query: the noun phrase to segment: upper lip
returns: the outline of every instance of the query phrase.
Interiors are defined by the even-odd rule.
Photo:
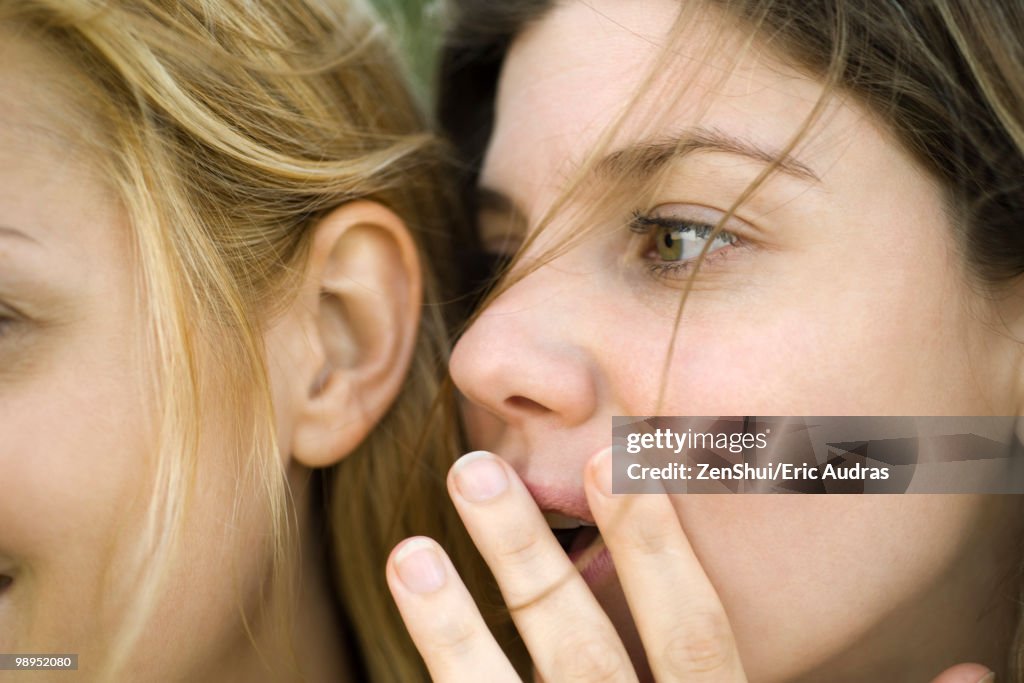
[[[503,458],[515,470],[542,513],[554,513],[579,520],[587,525],[596,525],[584,492],[583,476],[586,459],[580,456],[595,452],[608,445],[603,433],[580,430],[546,429],[534,432],[526,429],[506,428],[494,443],[478,444]]]
[[[595,525],[595,520],[586,500],[582,487],[575,487],[569,488],[561,486],[543,485],[524,480],[524,484],[542,512],[573,518],[590,525]]]

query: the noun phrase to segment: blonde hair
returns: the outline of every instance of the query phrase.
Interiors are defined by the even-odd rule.
[[[264,358],[263,329],[296,289],[308,250],[311,226],[328,210],[360,197],[386,204],[407,222],[425,262],[425,300],[439,303],[443,289],[432,272],[442,271],[454,219],[452,196],[444,184],[444,154],[410,95],[381,25],[358,0],[264,2],[188,0],[2,0],[0,17],[75,68],[78,106],[100,125],[92,145],[130,219],[144,285],[139,297],[152,322],[152,380],[157,389],[159,443],[149,515],[134,574],[139,593],[113,644],[104,676],[116,677],[155,608],[171,558],[182,551],[180,534],[195,476],[204,412],[201,398],[213,388],[234,422],[234,457],[241,471],[235,499],[256,495],[271,527],[267,586],[285,633],[296,555],[293,511],[275,442],[273,409]],[[458,548],[469,544],[454,528],[439,480],[422,478],[395,485],[421,459],[441,459],[440,468],[457,453],[457,431],[446,412],[429,408],[445,356],[446,330],[440,305],[425,307],[409,380],[381,426],[350,458],[325,474],[338,592],[365,651],[364,668],[377,680],[413,680],[427,677],[384,588],[384,559],[395,538],[414,529],[417,519],[429,519],[426,529]],[[397,516],[399,496],[407,503],[405,517]]]

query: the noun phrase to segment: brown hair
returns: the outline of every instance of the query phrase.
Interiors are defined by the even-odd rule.
[[[829,94],[850,95],[886,123],[893,137],[944,188],[949,215],[966,264],[984,292],[994,296],[1024,275],[1024,44],[1024,4],[1009,0],[709,0],[703,5],[737,21],[750,37],[788,57],[794,66],[827,84],[824,95],[800,132],[790,142],[789,152],[811,125]],[[497,84],[505,54],[512,40],[556,4],[548,0],[513,0],[496,4],[480,0],[455,0],[455,13],[441,62],[439,111],[442,124],[454,140],[465,163],[463,182],[468,202],[473,202],[476,175],[493,126]],[[1022,617],[1010,668],[1019,677],[1024,669],[1024,621]],[[744,199],[775,169],[772,164],[743,195],[716,227],[716,233]],[[491,299],[509,284],[508,279],[490,293]],[[688,292],[687,288],[680,298],[677,323]],[[542,228],[551,217],[550,211],[539,223]]]
[[[1024,40],[1024,7],[1010,0],[837,0],[811,3],[782,0],[710,0],[710,5],[743,20],[774,47],[815,76],[833,82],[881,115],[908,151],[948,189],[953,205],[962,211],[958,222],[966,238],[964,246],[977,273],[992,283],[1024,274],[1024,230],[1017,229],[1024,212]],[[502,3],[460,0],[455,3],[455,21],[445,44],[439,87],[439,111],[442,125],[455,142],[471,173],[480,161],[492,127],[497,81],[507,47],[515,36],[554,4],[546,0],[518,0]]]

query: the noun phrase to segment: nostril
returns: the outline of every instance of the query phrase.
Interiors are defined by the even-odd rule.
[[[7,575],[0,574],[0,593],[2,593],[13,583],[13,578]]]
[[[520,412],[535,413],[547,413],[552,411],[540,403],[523,396],[516,395],[505,399],[505,405],[509,408]]]

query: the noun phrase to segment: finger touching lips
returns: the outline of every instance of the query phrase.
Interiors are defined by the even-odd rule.
[[[546,681],[575,680],[631,681],[637,680],[625,650],[608,618],[556,539],[526,487],[509,465],[490,453],[476,452],[463,457],[453,467],[449,477],[449,489],[456,507],[477,547],[492,571],[538,671]]]
[[[688,541],[667,494],[611,494],[612,456],[610,447],[596,455],[588,465],[585,478],[587,498],[606,544],[611,552],[619,578],[648,656],[648,660],[658,681],[745,681],[735,644],[723,606]]]

